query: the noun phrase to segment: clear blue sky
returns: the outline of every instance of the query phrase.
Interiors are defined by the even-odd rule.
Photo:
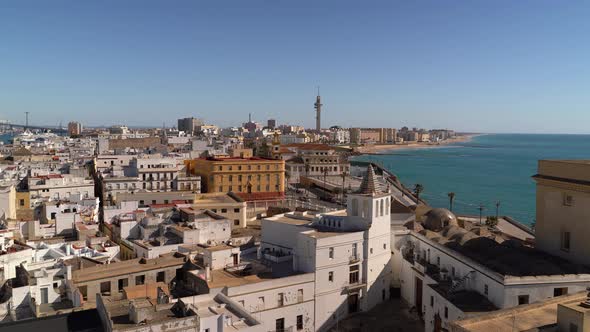
[[[173,125],[179,117],[196,116],[222,126],[238,124],[246,120],[250,111],[258,122],[274,116],[278,121],[313,126],[315,86],[320,85],[324,103],[324,125],[449,127],[464,131],[499,132],[557,132],[590,133],[590,1],[459,1],[255,1],[119,1],[48,1],[0,0],[0,119],[23,122],[25,111],[30,111],[33,124],[56,124],[76,120],[88,125],[123,123],[130,125]]]

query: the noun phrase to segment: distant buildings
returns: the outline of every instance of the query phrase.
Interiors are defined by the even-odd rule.
[[[178,129],[179,131],[183,131],[191,135],[194,135],[197,131],[199,126],[203,126],[204,122],[200,119],[192,117],[188,117],[190,118],[186,118],[178,119]]]
[[[395,128],[350,128],[350,142],[354,144],[392,144],[396,143],[397,131]]]
[[[267,127],[270,129],[275,129],[276,127],[276,120],[274,119],[268,119],[267,123]]]
[[[77,122],[69,122],[68,125],[68,134],[71,136],[77,136],[81,135],[83,128],[81,123]]]

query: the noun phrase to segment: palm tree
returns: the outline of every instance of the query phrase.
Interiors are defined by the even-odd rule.
[[[423,185],[419,184],[415,184],[414,188],[414,192],[418,203],[420,202],[420,195],[423,191],[424,189]]]
[[[453,202],[455,197],[455,193],[454,192],[450,192],[447,194],[449,198],[449,201],[450,211],[454,210],[453,209]]]
[[[501,203],[499,202],[501,201],[497,201],[495,204],[496,208],[496,220],[498,220],[499,214],[499,208]]]
[[[482,204],[481,203],[478,207],[479,213],[479,222],[481,226],[482,223],[482,218],[484,209],[485,211],[485,206]]]

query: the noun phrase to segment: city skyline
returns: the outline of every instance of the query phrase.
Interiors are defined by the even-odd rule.
[[[590,49],[582,41],[590,26],[586,19],[590,6],[584,3],[557,4],[547,1],[526,2],[462,3],[453,7],[434,2],[414,3],[373,2],[367,5],[348,2],[300,2],[296,4],[253,2],[248,5],[177,2],[173,8],[158,2],[104,2],[100,4],[61,1],[50,5],[39,1],[27,6],[17,2],[1,4],[0,27],[5,33],[0,83],[0,118],[19,123],[24,122],[24,112],[30,112],[31,124],[65,125],[70,121],[79,121],[86,126],[100,126],[118,123],[134,126],[173,126],[177,118],[196,116],[223,127],[242,124],[250,112],[258,122],[273,117],[280,124],[288,123],[313,128],[315,119],[314,103],[317,85],[321,85],[323,126],[400,127],[448,128],[474,132],[589,133],[583,124],[590,119],[586,106],[590,100],[585,90],[590,86],[588,59]]]

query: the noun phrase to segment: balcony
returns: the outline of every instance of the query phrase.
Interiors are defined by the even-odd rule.
[[[351,282],[345,285],[345,290],[350,293],[351,293],[360,289],[366,286],[366,282],[364,280],[360,279],[359,280]]]
[[[360,259],[359,255],[351,255],[349,258],[349,264],[352,264],[357,263],[361,260]]]
[[[293,255],[275,251],[276,252],[265,252],[264,255],[264,259],[275,263],[279,263],[288,261],[293,259]]]

